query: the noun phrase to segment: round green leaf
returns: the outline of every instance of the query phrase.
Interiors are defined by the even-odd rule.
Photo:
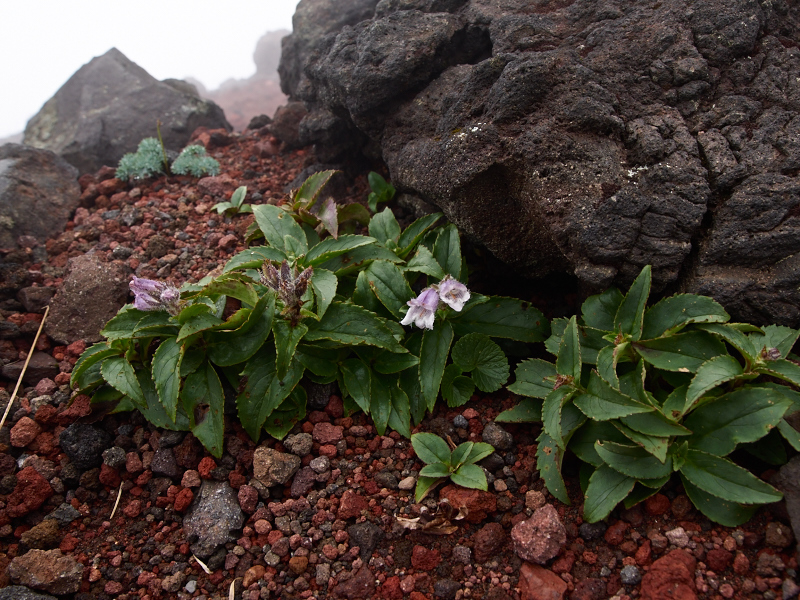
[[[498,390],[508,380],[509,372],[508,360],[500,347],[486,335],[478,333],[471,333],[462,338],[453,346],[452,355],[453,362],[464,371],[472,372],[472,378],[479,389],[485,392],[492,392]]]

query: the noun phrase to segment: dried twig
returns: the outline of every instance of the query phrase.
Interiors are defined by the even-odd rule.
[[[115,503],[111,514],[109,518],[110,522],[113,518],[115,514],[118,507],[118,505],[120,501],[123,483],[121,480],[120,484]]]
[[[27,368],[35,348],[49,312],[49,306],[47,306],[37,332],[34,338],[31,349],[27,356],[21,372],[18,379],[12,395],[7,405],[4,413],[0,422],[0,429],[3,426],[20,387]]]

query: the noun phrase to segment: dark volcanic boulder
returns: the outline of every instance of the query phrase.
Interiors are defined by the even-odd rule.
[[[70,217],[79,204],[81,190],[77,180],[78,171],[54,153],[15,144],[0,145],[0,249],[17,249],[20,236],[31,236],[43,245],[48,239],[61,233]]]
[[[645,264],[652,264],[655,291],[681,290],[714,295],[736,318],[800,326],[800,185],[797,178],[800,160],[800,7],[784,0],[761,4],[755,0],[666,0],[662,2],[582,0],[382,0],[357,23],[324,19],[339,4],[333,0],[301,0],[295,16],[295,31],[285,42],[280,71],[285,91],[310,109],[299,128],[302,142],[315,143],[323,160],[332,161],[356,150],[385,160],[396,188],[439,206],[462,230],[525,275],[535,278],[557,270],[575,275],[588,293],[613,285],[627,286]]]
[[[201,99],[192,85],[182,81],[158,81],[114,48],[93,59],[74,74],[27,124],[23,143],[56,152],[84,173],[93,172],[103,165],[115,166],[126,152],[135,152],[140,141],[146,137],[156,137],[156,122],[161,120],[161,133],[167,149],[179,151],[187,144],[193,131],[200,126],[231,129],[221,108],[212,102]]]

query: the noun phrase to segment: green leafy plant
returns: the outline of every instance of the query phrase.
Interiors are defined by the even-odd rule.
[[[240,186],[232,193],[230,201],[221,202],[211,207],[219,213],[217,214],[223,214],[230,211],[232,214],[245,213],[252,213],[252,205],[243,203],[246,196],[247,190],[247,186]]]
[[[481,442],[465,442],[452,449],[440,436],[430,433],[416,433],[411,436],[412,447],[417,455],[426,465],[421,469],[415,492],[416,501],[419,502],[437,485],[449,477],[455,484],[465,487],[487,491],[487,483],[485,472],[476,463],[489,455],[494,451],[494,447],[487,443]]]
[[[300,380],[322,384],[338,383],[347,411],[361,410],[370,415],[381,435],[389,427],[409,438],[411,430],[435,404],[441,390],[452,407],[466,402],[474,386],[488,392],[500,389],[509,375],[508,361],[495,339],[504,338],[521,342],[543,341],[549,333],[549,324],[540,312],[520,300],[472,294],[460,280],[467,277],[455,226],[438,224],[441,214],[425,216],[402,229],[389,208],[367,220],[368,235],[338,234],[338,221],[347,207],[334,206],[329,219],[311,211],[332,171],[314,175],[283,205],[257,205],[252,208],[255,220],[250,237],[265,241],[232,257],[217,277],[207,277],[178,291],[166,283],[135,278],[131,285],[137,300],[123,308],[102,330],[106,340],[87,349],[72,372],[72,384],[98,402],[116,402],[116,410],[137,409],[159,427],[189,430],[217,457],[222,451],[224,388],[235,394],[239,421],[255,441],[263,430],[280,439],[305,415],[306,394]]]
[[[197,177],[209,175],[217,175],[219,171],[219,163],[213,158],[206,154],[205,148],[198,145],[190,145],[184,148],[177,158],[170,164],[161,136],[160,123],[157,123],[158,138],[146,138],[141,141],[135,153],[126,153],[120,160],[115,176],[119,179],[125,181],[132,179],[143,179],[171,173],[182,175],[188,174]]]
[[[620,501],[628,508],[654,494],[676,473],[692,503],[709,518],[729,527],[748,521],[759,505],[779,500],[782,494],[727,457],[739,448],[776,465],[787,461],[786,444],[800,451],[800,435],[784,418],[800,409],[800,395],[791,386],[800,385],[800,365],[790,352],[800,332],[786,327],[772,326],[761,328],[741,323],[729,323],[729,315],[711,298],[688,294],[674,295],[647,308],[652,272],[647,265],[625,295],[613,288],[584,302],[581,317],[555,320],[546,347],[556,358],[555,363],[535,358],[519,364],[510,390],[527,398],[514,408],[498,416],[498,421],[515,422],[542,421],[537,454],[538,469],[550,492],[563,502],[570,503],[560,471],[567,449],[581,460],[580,480],[585,492],[584,517],[589,523],[605,518]]]
[[[219,163],[212,157],[208,156],[204,147],[199,145],[190,145],[185,147],[171,165],[171,170],[173,174],[180,175],[189,175],[199,178],[205,176],[214,176],[219,174],[220,168]]]
[[[377,204],[389,202],[394,196],[396,192],[395,188],[390,184],[379,174],[371,171],[368,175],[368,182],[372,191],[368,196],[368,205],[373,213],[377,212]]]

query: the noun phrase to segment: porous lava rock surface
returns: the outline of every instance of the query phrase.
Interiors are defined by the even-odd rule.
[[[280,70],[283,90],[310,110],[300,125],[300,143],[315,143],[321,161],[339,160],[354,152],[384,160],[397,189],[440,207],[452,222],[520,273],[534,278],[559,271],[574,275],[588,293],[613,285],[627,286],[646,264],[652,264],[655,291],[687,291],[715,296],[736,319],[800,325],[800,219],[800,188],[796,174],[800,163],[800,60],[797,4],[782,0],[766,3],[749,0],[618,2],[603,0],[358,0],[342,11],[335,0],[301,0],[294,17],[294,33],[284,41]]]
[[[167,150],[180,151],[186,144],[197,127],[231,129],[221,108],[214,103],[200,98],[195,87],[181,80],[158,81],[117,49],[112,48],[79,69],[56,93],[26,125],[23,144],[54,151],[83,173],[92,173],[104,165],[116,165],[124,153],[135,152],[141,139],[156,136],[156,124],[160,121],[160,132]]]

